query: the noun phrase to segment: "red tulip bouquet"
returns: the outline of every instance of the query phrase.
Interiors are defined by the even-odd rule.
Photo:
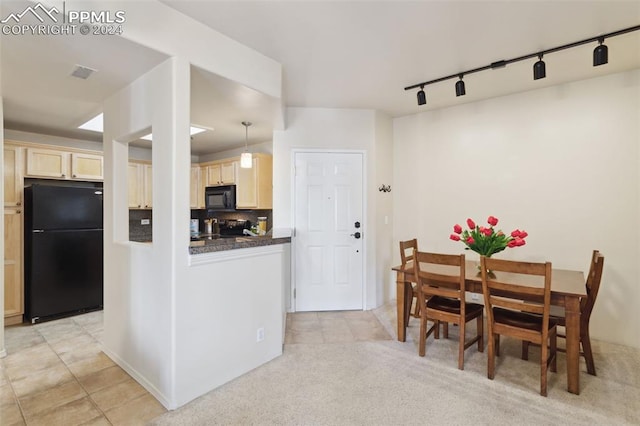
[[[495,231],[494,228],[498,223],[498,219],[493,216],[489,216],[488,221],[489,227],[481,226],[477,226],[471,218],[467,219],[468,230],[463,231],[461,226],[457,224],[453,227],[454,233],[450,235],[450,239],[456,241],[462,241],[466,246],[465,250],[471,250],[481,255],[489,257],[508,248],[518,247],[526,244],[525,238],[529,235],[525,231],[515,230],[509,235],[504,234],[501,230]]]

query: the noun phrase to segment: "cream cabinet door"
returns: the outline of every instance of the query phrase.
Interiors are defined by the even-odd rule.
[[[190,172],[190,208],[195,209],[200,209],[200,198],[202,198],[199,194],[205,192],[201,183],[201,168],[198,166],[192,166]]]
[[[151,209],[153,204],[152,189],[153,191],[153,180],[152,165],[142,165],[143,169],[143,193],[144,209]]]
[[[257,190],[258,186],[257,179],[258,174],[257,169],[258,163],[255,157],[252,159],[253,163],[252,168],[239,168],[238,175],[238,179],[236,189],[236,208],[241,209],[254,208],[258,208],[258,197]]]
[[[238,168],[236,187],[236,208],[241,209],[249,209],[253,208],[264,209],[272,209],[272,157],[264,154],[254,154],[252,161],[252,168],[248,169]]]
[[[23,148],[11,146],[4,146],[4,207],[20,206],[22,205],[23,183],[23,160],[22,158]]]
[[[221,165],[219,164],[212,165],[206,166],[206,186],[217,186],[222,184],[221,173]]]
[[[63,178],[67,178],[68,170],[69,153],[61,151],[35,148],[26,148],[27,155],[26,164],[26,175],[36,177]]]
[[[4,313],[5,317],[9,317],[16,316],[17,322],[22,322],[21,316],[24,313],[23,302],[22,261],[22,213],[21,209],[4,209],[4,242],[5,246],[4,261]]]
[[[143,197],[142,190],[142,186],[141,169],[139,164],[135,163],[128,163],[128,202],[129,208],[136,209],[142,208]]]
[[[230,184],[234,184],[236,180],[236,162],[230,162],[226,163],[222,163],[220,166],[220,176],[221,184],[229,185]]]
[[[103,170],[103,156],[99,155],[79,153],[71,153],[71,174],[73,179],[99,180],[103,180],[104,173]]]

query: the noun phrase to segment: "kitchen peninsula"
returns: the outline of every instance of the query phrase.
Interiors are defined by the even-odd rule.
[[[290,243],[291,241],[290,236],[282,234],[282,236],[272,236],[244,237],[200,239],[190,242],[189,253],[193,255],[244,248],[249,248]]]

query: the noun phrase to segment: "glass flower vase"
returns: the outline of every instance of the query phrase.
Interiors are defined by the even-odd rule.
[[[477,272],[476,276],[481,277],[482,268],[481,267],[481,262],[479,261],[477,265]],[[487,270],[489,278],[497,278],[492,270]],[[484,256],[488,258],[492,257],[490,255],[488,255],[490,256]]]

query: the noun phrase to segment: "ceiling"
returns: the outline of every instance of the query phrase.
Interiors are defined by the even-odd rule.
[[[640,31],[608,39],[609,64],[598,67],[590,65],[595,43],[545,55],[547,78],[533,81],[532,74],[533,59],[465,76],[467,96],[455,97],[454,79],[427,86],[427,105],[419,107],[416,102],[416,90],[404,91],[403,87],[486,65],[501,59],[509,59],[640,24],[640,1],[561,2],[557,1],[289,1],[216,1],[162,0],[165,4],[283,64],[283,95],[286,106],[377,109],[395,117],[623,71],[640,67]],[[77,130],[76,126],[100,111],[103,100],[164,60],[165,55],[119,37],[2,36],[2,87],[6,128],[101,141],[101,134]],[[215,129],[192,137],[192,153],[203,154],[244,146],[244,128],[239,122],[249,120],[256,124],[249,129],[249,144],[270,140],[276,111],[280,106],[279,101],[209,72],[192,67],[192,124]],[[0,5],[0,16],[23,10],[29,1],[3,1]],[[86,81],[69,76],[77,63],[99,70]]]

